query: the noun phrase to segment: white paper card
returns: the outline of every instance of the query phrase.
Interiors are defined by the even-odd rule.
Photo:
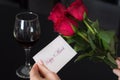
[[[63,69],[61,68],[65,66],[65,64],[66,64],[77,54],[75,50],[74,52],[74,48],[73,50],[72,48],[60,35],[56,38],[44,48],[40,51],[34,56],[33,57],[33,58],[35,61],[36,62],[40,61],[41,59],[43,62],[48,68],[49,69],[54,72],[56,73],[61,69]]]

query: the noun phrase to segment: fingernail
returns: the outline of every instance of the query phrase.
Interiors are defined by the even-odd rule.
[[[113,73],[117,72],[116,71],[116,69],[113,69]]]

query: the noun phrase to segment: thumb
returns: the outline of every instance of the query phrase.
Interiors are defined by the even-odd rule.
[[[32,68],[30,72],[30,80],[42,80],[42,78],[40,77],[38,65],[35,63]]]
[[[46,77],[47,75],[48,74],[52,72],[44,65],[44,64],[41,60],[37,63],[39,70],[40,74],[42,74],[42,76]]]

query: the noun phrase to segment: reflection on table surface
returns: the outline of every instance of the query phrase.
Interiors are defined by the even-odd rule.
[[[1,67],[0,65],[1,78],[3,78],[5,80],[24,80],[22,79],[17,77],[15,73],[15,71],[23,62],[25,58],[25,54],[23,49],[19,46],[18,45],[15,41],[13,37],[13,33],[14,21],[16,13],[20,12],[22,10],[17,7],[2,5],[0,5],[0,38],[0,52],[1,54],[0,59]],[[74,57],[68,64],[64,66],[62,70],[58,72],[58,74],[61,78],[61,80],[71,80],[75,79],[80,80],[86,80],[90,79],[95,80],[117,80],[116,76],[112,73],[112,70],[102,63],[94,63],[87,60],[82,60],[84,61],[74,63]],[[88,7],[89,11],[89,17],[91,17],[93,19],[98,19],[100,22],[101,27],[107,29],[115,29],[117,32],[119,25],[119,20],[120,12],[119,7],[118,7],[114,5],[104,3],[100,3],[92,2],[91,4],[89,0],[85,3],[90,3],[85,5],[89,6]],[[41,32],[41,37],[39,41],[34,47],[32,50],[31,55],[31,61],[33,65],[34,63],[32,56],[33,56],[40,50],[44,47],[56,37],[57,35],[53,30],[51,22],[47,20],[47,16],[49,15],[43,15],[39,14],[39,16],[41,28],[42,34]]]

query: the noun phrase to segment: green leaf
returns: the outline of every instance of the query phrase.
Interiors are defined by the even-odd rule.
[[[67,39],[66,41],[70,44],[74,42],[74,40],[72,39]]]
[[[85,58],[90,57],[94,54],[94,51],[93,50],[88,53],[84,53],[79,55],[75,60],[75,62],[81,60]]]
[[[114,37],[115,36],[115,32],[113,31],[105,31],[101,30],[98,34],[99,38],[108,43],[109,44]]]
[[[89,54],[85,53],[86,54],[82,54],[78,56],[75,60],[75,62],[83,59],[89,56]]]
[[[110,48],[110,46],[106,41],[102,40],[102,43],[105,50],[109,50]]]
[[[76,52],[83,51],[85,49],[81,44],[81,46],[76,44],[74,45],[74,49]]]
[[[105,31],[101,30],[98,34],[98,36],[101,40],[105,50],[110,50],[110,49],[111,45],[110,47],[111,42],[113,39],[115,35],[115,32],[113,31]]]

